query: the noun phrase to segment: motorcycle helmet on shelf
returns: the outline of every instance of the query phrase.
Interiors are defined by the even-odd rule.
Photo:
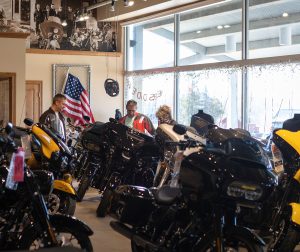
[[[110,78],[108,78],[107,80],[106,78],[104,85],[106,93],[110,96],[113,97],[117,96],[119,93],[119,85],[117,81]]]

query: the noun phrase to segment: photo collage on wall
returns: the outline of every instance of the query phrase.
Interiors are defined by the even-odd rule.
[[[92,12],[87,12],[83,6],[89,6],[89,1],[73,0],[0,0],[0,32],[19,32],[30,33],[30,37],[28,43],[28,48],[44,49],[49,50],[66,50],[106,52],[112,52],[116,51],[116,22],[105,22],[97,21]]]

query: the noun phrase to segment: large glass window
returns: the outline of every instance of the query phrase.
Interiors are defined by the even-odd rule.
[[[127,29],[127,71],[136,70],[156,68],[169,67],[174,65],[174,15],[168,17],[162,18],[157,20],[136,25],[129,26]]]
[[[241,60],[242,16],[242,0],[233,0],[228,2],[222,2],[218,4],[206,6],[202,7],[202,8],[180,14],[180,48],[179,46],[180,56],[179,65],[188,65],[220,62],[237,60]]]
[[[300,64],[288,61],[300,62],[300,0],[249,0],[249,8],[244,9],[248,12],[244,19],[249,16],[249,30],[242,26],[244,0],[228,0],[226,1],[206,1],[212,4],[141,24],[128,27],[129,39],[128,43],[130,47],[127,56],[128,70],[132,70],[130,77],[126,77],[126,83],[133,83],[125,87],[125,99],[130,97],[139,99],[139,110],[155,119],[154,114],[159,105],[164,104],[172,105],[176,103],[176,120],[189,126],[192,115],[201,110],[213,116],[217,125],[225,128],[246,127],[256,138],[265,138],[273,128],[281,127],[283,122],[296,114],[300,113],[300,101],[296,96],[300,91]],[[156,93],[158,89],[164,89],[163,94],[154,102],[145,101],[141,98],[145,92]],[[139,77],[135,76],[135,70],[153,69],[158,67],[161,74],[150,75],[151,71],[138,71]],[[247,43],[242,43],[242,33],[248,41],[248,52],[245,51]],[[173,68],[165,70],[164,68],[174,66],[174,61],[179,64]],[[250,59],[258,59],[254,61],[249,59],[244,55],[249,55]],[[259,66],[255,66],[253,62],[258,62]],[[242,93],[242,78],[244,88]],[[278,56],[288,56],[283,58]],[[173,73],[163,73],[172,71]]]
[[[217,69],[213,70],[206,70],[180,73],[179,77],[178,113],[178,121],[186,125],[190,125],[191,116],[201,110],[206,113],[212,115],[216,124],[224,128],[232,127],[233,128],[241,127],[240,112],[241,111],[240,107],[241,103],[240,99],[241,85],[241,75],[239,70],[229,69]]]
[[[130,76],[125,76],[125,105],[128,100],[133,99],[137,101],[137,107],[138,112],[142,113],[148,116],[152,121],[155,126],[157,126],[158,122],[155,114],[158,109],[160,105],[167,105],[173,108],[174,100],[174,73],[167,73],[165,74],[142,75]]]
[[[300,0],[261,1],[255,0],[250,0],[249,15],[249,47],[250,49],[249,54],[250,58],[257,58],[287,55],[296,54],[300,53]]]
[[[248,68],[249,81],[248,90],[248,129],[251,133],[253,135],[259,138],[264,138],[275,128],[280,128],[285,120],[293,117],[295,113],[300,113],[300,100],[297,95],[300,93],[300,87],[299,83],[300,77],[300,65],[295,63],[285,64],[260,66]]]

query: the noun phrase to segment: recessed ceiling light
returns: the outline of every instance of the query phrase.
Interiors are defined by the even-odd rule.
[[[219,29],[223,29],[223,26],[222,25],[218,25],[217,28],[217,29],[221,30]]]
[[[201,33],[201,30],[199,30],[195,32],[198,34]]]
[[[284,17],[288,17],[290,15],[286,12],[285,12],[281,15]]]
[[[230,28],[232,26],[228,25],[224,25],[224,28]]]

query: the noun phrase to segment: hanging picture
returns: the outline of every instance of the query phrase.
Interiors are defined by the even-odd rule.
[[[21,32],[30,33],[28,47],[32,48],[48,50],[65,50],[88,51],[94,51],[111,52],[116,51],[116,23],[112,22],[103,22],[97,21],[92,12],[86,12],[83,6],[89,6],[89,1],[59,0],[0,0],[0,32]]]

